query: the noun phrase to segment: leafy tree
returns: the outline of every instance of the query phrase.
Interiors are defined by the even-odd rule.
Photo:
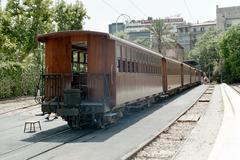
[[[86,11],[81,2],[69,5],[62,1],[61,6],[64,10],[61,14],[61,11],[55,12],[58,5],[56,6],[52,6],[53,0],[8,0],[6,7],[2,10],[0,10],[0,87],[0,98],[25,95],[33,95],[34,92],[39,79],[41,66],[40,53],[43,47],[37,43],[35,39],[37,34],[47,33],[56,30],[53,23],[57,23],[57,27],[61,30],[70,29],[82,29],[83,20],[87,18]]]
[[[240,81],[240,25],[239,25],[231,27],[226,33],[225,33],[220,41],[220,52],[223,57],[224,61],[223,70],[223,77],[227,83],[239,83]]]
[[[50,32],[52,29],[53,14],[52,9],[50,6],[52,5],[52,0],[25,0],[23,4],[24,4],[25,12],[24,16],[27,18],[28,22],[27,26],[28,30],[26,34],[26,44],[24,48],[25,52],[29,53],[30,52],[36,52],[34,51],[37,47],[37,42],[35,39],[37,34],[41,34]]]
[[[169,31],[173,28],[168,24],[164,23],[164,20],[162,19],[159,19],[155,20],[153,24],[148,28],[149,30],[153,35],[156,39],[156,40],[158,51],[160,54],[163,47],[165,43],[166,44],[170,41],[174,41],[172,35],[173,34]]]
[[[81,2],[77,0],[75,4],[66,4],[64,0],[60,0],[55,8],[55,15],[54,20],[57,24],[57,31],[70,30],[81,30],[83,27],[83,20],[87,18],[88,18],[86,11],[86,10]]]
[[[150,42],[149,38],[138,38],[140,39],[136,39],[134,42],[144,47],[149,48],[150,48]]]
[[[114,35],[122,39],[127,39],[128,37],[127,33],[123,31],[119,32],[116,32]]]
[[[215,79],[219,81],[221,68],[221,57],[219,53],[219,40],[222,34],[220,30],[212,29],[210,29],[210,30],[203,34],[197,42],[195,47],[189,54],[190,59],[193,59],[199,62],[200,65],[202,70],[209,73],[214,76]]]

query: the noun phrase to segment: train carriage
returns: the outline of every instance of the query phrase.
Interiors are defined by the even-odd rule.
[[[184,64],[183,65],[183,78],[184,76],[183,81],[183,87],[185,87],[185,88],[189,86],[191,83],[191,69],[188,65]]]
[[[111,36],[112,39],[116,40],[116,61],[117,65],[116,74],[116,103],[114,104],[116,107],[121,106],[125,103],[133,101],[137,99],[140,99],[145,97],[163,92],[162,82],[161,63],[162,56],[155,53],[151,51],[137,45],[118,38]]]
[[[180,62],[166,58],[166,66],[167,82],[167,90],[169,91],[173,91],[180,88],[181,86],[182,88],[182,75],[181,68],[182,66],[181,62]]]
[[[67,31],[38,35],[37,40],[45,44],[45,69],[43,77],[44,79],[43,87],[44,93],[42,108],[42,112],[54,112],[66,120],[71,127],[78,127],[84,125],[96,125],[103,127],[107,121],[111,121],[111,117],[115,116],[123,108],[131,104],[142,102],[148,102],[153,98],[155,98],[162,94],[177,90],[189,84],[197,81],[194,68],[180,62],[164,57],[160,54],[145,48],[138,45],[105,33],[89,31]]]

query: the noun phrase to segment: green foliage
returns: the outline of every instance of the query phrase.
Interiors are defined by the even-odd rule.
[[[81,30],[82,28],[82,23],[84,19],[88,18],[87,13],[86,15],[86,10],[81,2],[77,0],[75,4],[66,4],[64,0],[60,0],[60,1],[55,8],[55,14],[56,12],[54,19],[57,24],[57,29],[58,31],[69,30]]]
[[[136,39],[134,42],[144,47],[149,48],[150,48],[150,40],[146,38],[145,39],[143,38],[138,38],[140,39]]]
[[[223,71],[223,77],[227,83],[239,83],[240,81],[240,25],[237,26],[234,26],[229,29],[223,36],[220,41],[220,52],[224,60]]]
[[[197,42],[195,47],[189,54],[189,59],[193,59],[199,62],[201,69],[209,74],[215,78],[213,79],[218,81],[220,80],[221,62],[220,64],[221,57],[219,53],[219,39],[221,38],[222,34],[221,30],[211,29],[210,30],[203,34]]]
[[[116,32],[114,35],[122,39],[127,39],[127,33],[122,31],[120,32]]]
[[[162,49],[166,43],[167,44],[170,40],[172,42],[174,41],[172,37],[173,37],[171,32],[169,31],[173,28],[170,25],[165,23],[163,19],[158,19],[156,20],[155,20],[153,24],[148,28],[151,33],[153,34],[156,39],[157,46],[159,54],[160,52],[161,54]]]
[[[37,43],[36,38],[36,34],[42,34],[58,30],[82,29],[83,20],[87,18],[86,11],[82,3],[78,1],[74,4],[66,4],[63,0],[57,5],[53,7],[53,0],[7,0],[6,8],[0,11],[0,98],[4,98],[16,96],[29,95],[34,95],[36,87],[39,81],[42,66],[41,58],[42,46]]]

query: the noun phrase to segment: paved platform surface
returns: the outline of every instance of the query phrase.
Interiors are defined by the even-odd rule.
[[[211,154],[208,160],[239,160],[240,158],[240,95],[234,90],[229,86],[225,84],[221,84],[221,89],[223,97],[224,107],[224,113],[223,122],[218,135],[217,140],[215,144]]]
[[[71,159],[104,160],[118,160],[120,159],[131,150],[135,149],[136,146],[138,146],[158,132],[164,130],[171,122],[175,120],[177,116],[185,111],[192,105],[207,88],[209,86],[201,85],[178,96],[166,103],[159,107],[155,107],[150,110],[144,111],[144,114],[140,113],[133,116],[121,119],[116,125],[103,131],[100,130],[97,132],[89,135],[72,143],[67,144],[38,156],[33,159]]]
[[[205,113],[200,119],[197,124],[197,125],[193,130],[190,136],[174,159],[177,160],[207,160],[216,141],[220,127],[221,127],[224,110],[223,102],[222,97],[220,85],[216,85],[211,98],[210,102],[207,107],[208,107]]]

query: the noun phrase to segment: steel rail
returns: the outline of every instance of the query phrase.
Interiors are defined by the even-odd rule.
[[[209,88],[209,87],[201,93],[193,103],[193,104],[189,105],[191,106],[189,107],[184,111],[179,114],[176,118],[168,123],[165,127],[150,138],[145,141],[136,148],[132,150],[126,154],[120,159],[123,160],[130,160],[132,158],[140,151],[145,147],[151,143],[162,133],[176,121],[183,115],[187,112],[193,107],[195,103],[197,103],[200,98]]]
[[[64,130],[58,131],[58,132],[47,136],[42,138],[35,142],[29,144],[23,145],[19,147],[8,151],[0,154],[0,156],[3,156],[13,152],[27,147],[33,145],[49,138],[51,138],[55,136],[59,136],[59,135],[69,131],[72,129],[68,128],[66,129],[62,129]]]
[[[18,108],[12,109],[4,112],[0,112],[0,115],[2,115],[12,112],[25,109],[33,107],[38,105],[40,104],[33,104],[31,105],[25,106]]]

